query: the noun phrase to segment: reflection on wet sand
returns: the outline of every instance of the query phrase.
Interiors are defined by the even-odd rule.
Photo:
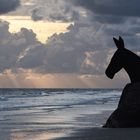
[[[10,139],[8,140],[48,140],[56,138],[65,136],[64,133],[54,132],[54,133],[52,132],[40,131],[41,132],[37,131],[39,132],[34,131],[36,132],[28,131],[21,131],[23,132],[19,131],[20,132],[16,131],[15,132],[11,132]]]

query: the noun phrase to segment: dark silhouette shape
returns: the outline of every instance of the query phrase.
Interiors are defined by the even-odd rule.
[[[120,127],[140,127],[140,57],[135,54],[129,50],[125,48],[124,42],[122,38],[120,36],[118,41],[116,38],[113,38],[114,41],[118,49],[117,50],[112,58],[110,63],[108,67],[105,72],[108,77],[112,79],[117,72],[124,68],[125,70],[128,74],[130,78],[131,82],[129,85],[128,83],[124,89],[119,102],[118,107],[111,115],[104,126],[103,127],[119,128]]]
[[[125,48],[123,39],[120,36],[118,41],[116,38],[113,38],[116,45],[118,49],[117,50],[112,58],[110,63],[106,71],[106,75],[110,78],[112,79],[116,73],[122,69],[123,67],[128,74],[130,78],[131,82],[132,83],[136,83],[140,82],[140,57],[135,54],[129,50]]]

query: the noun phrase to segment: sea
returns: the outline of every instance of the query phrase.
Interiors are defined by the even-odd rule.
[[[101,127],[109,116],[112,111],[117,107],[122,91],[121,89],[0,89],[0,140],[47,140],[67,135],[78,129],[84,128]]]

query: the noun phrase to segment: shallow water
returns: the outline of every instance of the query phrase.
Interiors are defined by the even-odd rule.
[[[121,94],[121,90],[85,89],[0,89],[0,139],[7,140],[46,140],[51,138],[60,137],[68,134],[76,129],[90,127],[98,127],[102,126],[108,115],[101,115],[103,111],[107,111],[115,109]]]

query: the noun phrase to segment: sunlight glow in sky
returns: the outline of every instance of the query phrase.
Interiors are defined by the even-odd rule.
[[[28,16],[0,16],[0,19],[3,20],[7,21],[11,24],[10,25],[9,31],[14,33],[15,32],[19,32],[22,27],[23,29],[23,27],[28,29],[32,29],[37,35],[38,40],[44,43],[47,41],[48,37],[52,36],[53,34],[58,33],[56,34],[67,32],[67,28],[71,23],[52,22],[46,21],[36,21],[30,20],[32,19]]]

